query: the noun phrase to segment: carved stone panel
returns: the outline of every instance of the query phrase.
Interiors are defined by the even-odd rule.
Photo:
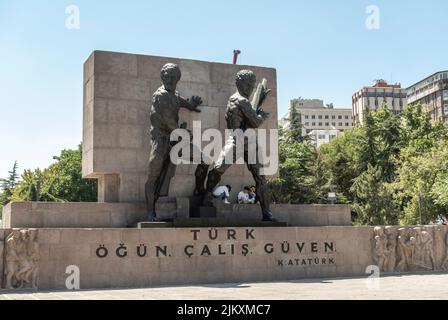
[[[39,260],[40,256],[37,238],[38,229],[13,229],[11,233],[6,237],[4,255],[5,267],[4,265],[5,281],[4,286],[6,289],[27,288],[37,288],[38,282]]]
[[[448,235],[444,236],[444,240],[441,244],[439,239],[444,230],[436,227],[394,227],[389,226],[385,227],[374,227],[374,237],[372,243],[374,260],[382,272],[428,271],[433,270],[448,270]],[[441,264],[438,258],[440,250],[443,250],[445,258]]]

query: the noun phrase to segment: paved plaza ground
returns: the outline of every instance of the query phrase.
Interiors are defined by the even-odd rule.
[[[427,274],[425,275],[408,275],[383,277],[378,280],[366,280],[366,278],[315,279],[267,283],[251,283],[187,286],[156,288],[132,289],[98,290],[39,292],[1,292],[0,300],[24,299],[29,300],[89,300],[118,299],[147,300],[158,299],[179,300],[214,299],[218,300],[247,299],[278,299],[282,300],[317,299],[422,299],[448,299],[448,274]]]

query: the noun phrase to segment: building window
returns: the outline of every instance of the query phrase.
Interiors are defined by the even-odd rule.
[[[306,122],[305,125],[308,126],[309,126],[309,122]]]
[[[375,107],[378,107],[378,99],[375,99]]]
[[[319,121],[318,126],[322,126],[322,123],[320,122]]]
[[[329,126],[329,123],[327,122],[326,121],[325,126]]]
[[[311,129],[307,129],[306,132],[308,135],[312,130]]]
[[[337,124],[334,122],[332,122],[332,126],[335,126]]]
[[[403,107],[403,101],[404,100],[400,99],[400,104],[399,102],[400,107]]]
[[[325,119],[329,119],[329,116],[327,115],[325,115]]]
[[[448,101],[448,90],[444,90],[443,93],[443,99],[444,101]]]
[[[448,115],[448,104],[445,104],[444,107],[444,114],[447,115]]]
[[[346,114],[345,119],[349,119],[349,116],[347,115]]]
[[[324,135],[318,135],[318,139],[322,140],[326,138],[326,136]]]
[[[338,119],[342,119],[342,115],[340,115],[339,114]]]
[[[315,115],[312,115],[312,119],[315,119]]]
[[[348,127],[349,125],[349,123],[345,123],[345,126]]]
[[[315,126],[317,124],[314,122],[313,121],[312,126]]]
[[[305,119],[308,119],[310,117],[307,115],[305,115]]]
[[[335,115],[332,115],[332,119],[335,119]]]
[[[322,115],[320,115],[319,114],[318,119],[322,119]]]
[[[337,124],[339,125],[337,126],[343,126],[343,123],[341,122]]]

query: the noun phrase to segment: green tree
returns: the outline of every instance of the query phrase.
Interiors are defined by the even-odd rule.
[[[387,105],[383,104],[377,111],[367,111],[365,118],[365,124],[359,128],[362,138],[358,140],[360,156],[359,162],[360,166],[360,171],[364,172],[369,164],[372,166],[377,166],[381,169],[382,175],[382,180],[391,182],[395,176],[395,159],[399,156],[402,144],[401,125],[401,121],[399,116],[394,114],[389,110]]]
[[[97,184],[96,180],[82,179],[82,151],[81,146],[74,150],[62,150],[60,155],[53,158],[57,161],[42,171],[38,169],[33,171],[29,170],[25,171],[15,189],[12,198],[15,201],[34,201],[83,202],[96,201],[97,197]]]
[[[398,177],[393,184],[396,199],[400,202],[402,210],[402,215],[400,221],[403,224],[425,224],[436,221],[440,215],[445,215],[448,208],[448,192],[447,188],[448,184],[447,180],[448,176],[448,144],[443,141],[436,142],[434,141],[429,144],[435,145],[429,151],[423,152],[422,146],[429,147],[427,142],[413,144],[404,150],[398,171]],[[417,152],[415,148],[418,144],[421,149]]]
[[[290,203],[294,204],[305,203],[325,203],[329,184],[329,180],[328,173],[325,168],[321,154],[313,145],[308,142],[302,142],[294,140],[290,141],[284,139],[280,139],[279,144],[279,177],[269,181],[272,200],[277,203]]]
[[[62,150],[60,155],[55,157],[56,162],[48,167],[47,172],[48,175],[46,181],[49,192],[57,198],[72,202],[91,202],[97,200],[97,183],[94,179],[82,179],[82,147],[80,144],[76,150]]]
[[[354,179],[363,171],[365,166],[361,160],[363,156],[365,142],[364,131],[360,128],[353,128],[355,129],[345,131],[343,135],[339,136],[328,143],[321,146],[320,151],[325,168],[330,180],[334,186],[339,202],[344,203],[352,203],[354,198],[350,190]]]
[[[426,224],[435,220],[441,212],[441,207],[437,205],[433,196],[432,191],[438,175],[438,160],[429,155],[411,156],[404,161],[398,170],[399,177],[394,183],[394,187],[396,198],[401,204],[403,212],[400,221],[403,224]]]
[[[307,135],[303,136],[303,128],[301,118],[301,114],[293,106],[289,110],[289,115],[286,120],[288,125],[284,128],[280,128],[279,133],[280,140],[284,140],[289,143],[296,142],[307,142],[311,139]]]
[[[19,176],[18,175],[17,170],[18,172],[18,165],[17,161],[15,161],[12,170],[8,172],[9,176],[5,179],[0,179],[0,213],[3,207],[3,206],[10,202],[15,187]]]
[[[317,149],[305,141],[298,139],[297,135],[301,132],[300,121],[293,121],[289,131],[285,131],[279,145],[280,157],[280,177],[270,182],[273,193],[273,197],[276,202],[296,203],[325,203],[327,190],[333,185],[339,202],[351,204],[356,224],[408,224],[429,223],[437,220],[440,215],[448,216],[448,127],[440,121],[433,123],[424,109],[419,104],[406,106],[401,114],[393,114],[385,104],[375,111],[370,111],[366,114],[364,124],[346,132],[342,135]],[[292,112],[290,117],[295,120],[297,116]]]
[[[63,202],[63,200],[56,197],[50,193],[46,184],[45,183],[47,180],[47,170],[41,171],[39,168],[33,171],[29,170],[25,170],[21,177],[21,179],[14,190],[11,200],[16,201],[50,201]]]
[[[367,170],[354,179],[351,191],[355,197],[353,208],[356,213],[355,223],[359,224],[376,225],[396,224],[398,221],[398,208],[393,198],[391,190],[383,180],[383,172],[379,167],[375,167],[369,164]]]

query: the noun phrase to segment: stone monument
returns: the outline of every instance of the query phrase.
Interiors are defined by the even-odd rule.
[[[230,127],[277,129],[276,90],[276,69],[251,66],[241,66],[173,58],[95,51],[84,65],[83,174],[85,178],[99,179],[99,202],[93,203],[13,202],[4,207],[0,233],[0,272],[5,276],[0,279],[2,288],[13,290],[23,288],[44,290],[65,289],[69,277],[79,277],[81,289],[96,288],[137,287],[257,281],[272,281],[319,277],[363,276],[375,266],[382,274],[395,273],[448,271],[448,226],[351,226],[350,207],[346,205],[306,205],[272,204],[255,205],[223,204],[215,201],[217,217],[199,220],[190,209],[192,200],[219,181],[237,190],[259,179],[245,163],[221,166],[219,161],[211,166],[210,174],[201,163],[165,166],[167,150],[172,146],[163,140],[159,151],[159,137],[168,135],[154,135],[168,120],[171,128],[195,128],[193,121],[201,120],[202,130],[218,127],[221,132]],[[150,228],[136,228],[138,223],[147,220],[146,190],[156,201],[157,218],[168,222],[157,222]],[[284,226],[259,221],[261,211],[267,217],[270,211]],[[159,113],[151,113],[151,107],[162,107],[168,116],[158,122]],[[253,99],[248,98],[255,83],[255,76],[262,80]],[[186,97],[201,96],[188,101],[175,93],[174,86]],[[246,89],[235,86],[235,75],[246,85]],[[233,149],[234,138],[221,142]],[[158,182],[144,188],[149,178]],[[247,108],[250,117],[241,117]],[[151,198],[149,212],[155,210]],[[182,71],[181,81],[179,74],[175,65]],[[165,97],[174,100],[165,103]],[[267,95],[267,83],[271,91]],[[69,273],[76,268],[78,273]],[[259,186],[266,182],[258,181]]]

